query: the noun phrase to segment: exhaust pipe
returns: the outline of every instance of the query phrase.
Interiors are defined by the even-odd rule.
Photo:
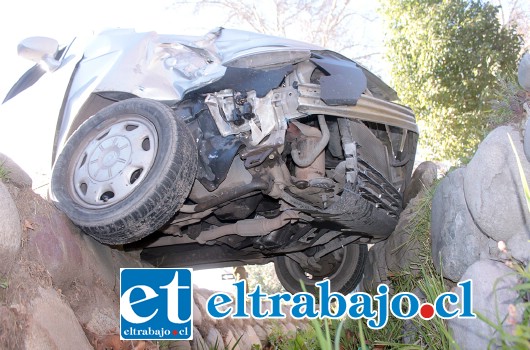
[[[233,224],[217,227],[200,233],[196,240],[198,243],[203,244],[228,235],[237,235],[247,237],[264,235],[276,230],[286,225],[292,220],[298,220],[299,216],[298,212],[291,210],[285,211],[277,217],[272,219],[253,219],[241,220]]]

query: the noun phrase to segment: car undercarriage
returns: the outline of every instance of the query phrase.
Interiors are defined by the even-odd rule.
[[[347,292],[353,290],[362,276],[368,244],[386,239],[393,231],[403,207],[403,196],[413,169],[418,133],[413,113],[408,108],[395,103],[395,92],[369,71],[341,55],[312,45],[241,31],[217,29],[200,38],[185,37],[117,30],[102,33],[85,49],[72,74],[57,124],[54,151],[55,161],[51,183],[51,195],[56,205],[88,234],[103,243],[141,251],[142,259],[156,266],[192,266],[201,267],[274,262],[280,279],[288,291],[300,291],[300,280],[308,286],[329,277],[333,290]],[[39,51],[39,38],[23,46],[28,57],[47,63],[51,71],[69,63],[68,48],[46,53],[49,44]],[[8,96],[12,98],[39,80],[41,72],[30,72],[17,83]]]

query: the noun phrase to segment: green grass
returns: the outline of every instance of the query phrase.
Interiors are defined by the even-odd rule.
[[[510,265],[521,282],[514,288],[518,292],[521,302],[520,306],[523,310],[520,323],[516,322],[518,310],[513,304],[508,307],[512,310],[505,319],[501,319],[491,320],[479,312],[476,312],[478,318],[496,330],[499,341],[500,348],[506,350],[526,350],[530,349],[530,266],[525,267],[517,262]],[[513,324],[513,332],[507,331],[502,324]],[[514,314],[510,315],[511,312]]]
[[[490,110],[485,114],[486,124],[486,133],[501,125],[520,123],[524,116],[524,111],[522,106],[526,98],[526,93],[518,84],[516,75],[513,74],[500,77],[495,85],[492,96],[494,97],[489,102]]]
[[[284,339],[280,342],[273,335],[271,343],[279,349],[319,349],[332,350],[339,349],[343,350],[394,349],[447,349],[452,347],[458,349],[450,333],[445,321],[436,317],[429,321],[425,321],[418,317],[410,321],[414,331],[404,333],[404,321],[391,317],[386,326],[379,330],[374,330],[367,327],[364,320],[352,320],[347,318],[343,320],[311,320],[311,330],[297,332],[292,340]],[[433,303],[437,296],[447,290],[442,276],[435,270],[431,255],[430,229],[431,215],[431,205],[436,185],[428,189],[417,204],[409,223],[405,228],[409,234],[410,240],[396,249],[407,249],[408,245],[418,246],[420,251],[418,261],[414,263],[411,270],[405,270],[390,276],[391,283],[395,293],[402,292],[410,292],[417,288],[422,291],[428,302]],[[408,344],[404,343],[405,338],[409,338]]]
[[[275,327],[269,336],[269,342],[272,349],[284,350],[282,349],[304,350],[319,349],[320,344],[318,339],[317,332],[313,324],[313,327],[303,330],[299,330],[293,334],[284,334],[280,327]],[[321,332],[321,324],[323,327],[325,321],[320,320],[318,328]]]
[[[432,201],[438,182],[430,188],[425,190],[423,197],[417,203],[409,223],[405,228],[409,235],[409,241],[402,247],[398,247],[397,250],[413,246],[420,247],[417,261],[412,264],[410,269],[401,271],[390,276],[390,281],[395,293],[413,291],[417,289],[421,291],[425,297],[427,302],[433,303],[438,295],[447,291],[447,287],[441,274],[436,271],[432,259],[430,233]],[[422,349],[426,348],[435,349],[447,349],[451,347],[458,348],[449,331],[446,321],[436,317],[428,321],[415,317],[407,327],[411,330],[407,333],[403,331],[405,323],[401,320],[390,317],[386,327],[377,331],[372,330],[366,327],[366,336],[368,344],[381,345],[393,349]],[[407,339],[407,344],[403,343]]]

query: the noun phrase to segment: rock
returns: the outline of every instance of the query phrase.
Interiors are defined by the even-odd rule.
[[[199,309],[199,310],[205,314],[207,314],[206,310],[207,298],[197,292],[200,289],[194,287],[194,300],[195,306],[196,304]]]
[[[510,254],[516,259],[526,264],[527,265],[530,261],[530,242],[523,234],[519,234],[513,236],[506,242],[507,248]]]
[[[14,259],[20,248],[22,239],[22,228],[18,210],[8,190],[4,184],[0,181],[0,275],[7,273],[11,269]]]
[[[89,350],[93,348],[88,341],[83,330],[69,305],[64,302],[56,291],[50,288],[46,289],[39,287],[38,291],[39,295],[33,300],[28,319],[27,324],[25,344],[25,349],[70,349],[75,344],[75,349],[85,349]]]
[[[192,348],[190,341],[172,341],[170,345],[168,350],[191,350]]]
[[[251,347],[256,344],[259,345],[261,344],[261,340],[257,334],[254,328],[249,325],[247,325],[245,329],[245,331],[244,335],[246,339],[246,343],[250,345],[250,347]]]
[[[406,319],[408,320],[403,320],[403,324],[401,332],[403,345],[404,344],[409,344],[411,345],[415,343],[418,338],[418,328],[412,319]]]
[[[91,313],[89,322],[84,326],[87,330],[97,335],[110,334],[114,332],[118,332],[119,323],[120,321],[118,316],[115,311],[119,311],[113,309],[109,307],[103,308],[95,307]]]
[[[86,256],[88,260],[98,261],[99,263],[97,267],[98,276],[103,284],[111,288],[115,286],[119,286],[119,277],[116,276],[116,272],[113,268],[113,250],[107,246],[100,243],[91,237],[85,234],[79,234],[83,242],[81,243],[85,248],[83,252],[84,256]],[[119,288],[115,287],[116,294]]]
[[[518,68],[518,81],[521,86],[525,90],[530,92],[530,53],[526,52],[522,57],[519,63]]]
[[[34,260],[39,262],[46,273],[53,281],[53,286],[61,290],[81,324],[85,325],[87,330],[99,337],[116,332],[119,326],[119,267],[137,267],[141,265],[126,253],[98,243],[90,237],[80,232],[64,215],[47,203],[41,198],[32,193],[32,198],[23,193],[28,190],[21,191],[21,196],[17,199],[22,214],[25,210],[20,201],[26,199],[34,201],[37,209],[35,216],[33,212],[33,202],[30,211],[25,211],[24,220],[30,221],[34,229],[28,229],[27,239],[22,257],[30,261]]]
[[[260,341],[263,347],[264,346],[267,344],[268,340],[268,335],[265,329],[261,326],[257,324],[253,327],[253,328]]]
[[[202,324],[202,320],[203,316],[199,308],[195,302],[193,304],[193,325],[196,326],[200,327]]]
[[[421,203],[423,199],[424,195],[418,195],[413,199],[401,214],[397,225],[394,231],[387,240],[385,244],[385,261],[388,271],[398,273],[407,270],[417,270],[417,266],[419,261],[419,255],[420,249],[418,240],[412,238],[414,231],[415,222],[418,211],[418,207]]]
[[[243,326],[240,327],[236,326],[233,326],[233,333],[235,337],[239,340],[238,347],[241,349],[250,349],[252,345],[249,341],[248,335],[245,330],[247,328]]]
[[[239,350],[248,349],[250,348],[250,345],[246,344],[246,339],[244,339],[243,331],[234,327],[230,327],[225,335],[224,339],[224,343],[225,349]]]
[[[409,184],[406,188],[404,194],[404,206],[406,207],[410,201],[419,194],[422,190],[430,188],[433,184],[437,177],[437,167],[435,163],[429,161],[425,161],[418,165],[413,174],[411,180]]]
[[[54,285],[62,289],[66,289],[75,279],[82,280],[89,277],[88,272],[89,268],[103,268],[93,261],[84,259],[83,247],[80,243],[81,234],[75,229],[64,215],[56,210],[26,219],[32,222],[35,229],[30,231],[28,236],[27,249],[28,253],[44,265],[54,281]]]
[[[238,340],[234,335],[232,331],[233,330],[228,330],[224,337],[224,346],[225,350],[227,348],[231,349],[236,346],[238,349],[239,350],[239,344],[235,345],[238,341]]]
[[[467,268],[482,257],[487,257],[490,252],[489,246],[493,246],[492,255],[496,252],[496,243],[484,235],[474,222],[469,212],[463,192],[463,187],[466,169],[462,168],[449,173],[442,181],[435,192],[432,204],[431,233],[433,263],[437,270],[443,272],[444,277],[456,282],[462,277]],[[443,265],[440,266],[440,259]]]
[[[281,334],[286,334],[290,331],[289,330],[284,323],[278,323],[277,325],[279,330]]]
[[[285,327],[287,328],[288,332],[288,333],[292,335],[292,334],[296,333],[297,329],[292,323],[285,323]]]
[[[21,320],[19,316],[20,310],[18,310],[14,307],[9,308],[6,306],[0,305],[0,349],[15,349],[20,348],[24,341],[24,332],[26,328],[25,324],[25,320]]]
[[[283,321],[288,322],[292,321],[293,319],[291,315],[290,316],[291,305],[288,305],[284,303],[282,303],[281,306],[282,313],[286,315],[285,319],[283,319]]]
[[[481,260],[476,262],[468,268],[462,277],[462,281],[471,279],[473,284],[473,312],[479,312],[487,318],[497,324],[499,320],[504,320],[508,313],[508,309],[510,304],[514,305],[518,295],[512,288],[517,284],[517,279],[512,270],[501,263],[488,260]],[[495,339],[498,335],[494,329],[478,318],[474,319],[463,319],[455,318],[448,321],[448,325],[453,334],[454,339],[462,350],[471,349],[485,349],[489,348],[490,340]],[[510,333],[512,331],[506,323],[503,327]],[[461,288],[456,288],[457,294],[461,295]],[[451,306],[449,311],[454,310],[455,306]]]
[[[199,350],[208,349],[207,345],[198,329],[194,327],[193,335],[193,339],[190,343],[191,347],[192,350]]]
[[[418,327],[412,319],[404,320],[403,319],[402,334],[403,344],[413,344],[419,337],[418,331]],[[416,287],[412,292],[412,294],[416,295],[420,301],[421,304],[427,302],[427,298],[423,292],[420,288]]]
[[[205,338],[205,342],[208,347],[214,347],[214,348],[218,347],[222,347],[224,343],[223,338],[220,333],[217,329],[213,327],[209,329],[207,334]]]
[[[362,283],[363,290],[367,292],[374,291],[380,283],[388,283],[388,270],[386,264],[385,249],[385,245],[386,241],[382,241],[377,243],[370,248],[368,252],[368,260],[365,266],[364,275]]]
[[[28,174],[10,158],[4,154],[0,153],[0,164],[8,173],[8,182],[11,183],[17,187],[22,188],[26,187],[31,188],[32,186],[32,180]]]
[[[240,328],[245,328],[246,323],[247,324],[250,324],[253,319],[252,317],[248,319],[242,319],[238,318],[234,319],[232,318],[230,323],[235,327]]]
[[[508,138],[508,133],[513,140],[524,169],[527,179],[530,179],[530,163],[526,161],[519,131],[510,126],[503,126],[492,131],[480,145],[475,155],[467,167],[464,179],[464,190],[465,198],[471,214],[478,227],[491,238],[497,241],[507,241],[513,236],[519,234],[530,240],[530,213],[527,206],[515,157]],[[502,215],[499,215],[499,210],[502,210]]]

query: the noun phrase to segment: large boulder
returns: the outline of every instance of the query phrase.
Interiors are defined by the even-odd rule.
[[[463,192],[463,186],[466,169],[460,168],[450,173],[445,177],[437,188],[432,203],[431,233],[433,262],[438,271],[443,273],[444,277],[456,282],[460,279],[468,267],[481,258],[496,254],[496,242],[486,237],[475,224],[469,212]]]
[[[25,337],[26,321],[20,317],[20,313],[17,308],[0,305],[0,349],[17,349],[22,348],[21,344],[23,344]]]
[[[205,341],[206,345],[210,348],[214,348],[223,347],[224,343],[223,338],[221,334],[218,329],[211,327],[208,331],[207,336],[206,334]]]
[[[2,168],[6,170],[8,174],[7,181],[20,188],[26,187],[31,188],[32,186],[32,180],[28,174],[17,164],[10,158],[4,154],[0,153],[0,164]]]
[[[509,239],[506,243],[507,250],[510,255],[519,261],[527,265],[530,263],[530,242],[527,237],[523,234],[516,234]]]
[[[416,232],[422,220],[420,217],[424,211],[419,207],[426,204],[424,199],[425,193],[421,192],[420,194],[411,200],[409,204],[400,215],[398,223],[392,235],[386,240],[385,247],[385,260],[387,268],[391,272],[398,273],[407,270],[414,270],[418,271],[420,260],[420,246],[421,242],[417,239],[418,232]]]
[[[407,206],[410,201],[417,196],[420,192],[429,188],[432,186],[437,178],[438,170],[436,164],[430,161],[427,161],[420,163],[414,171],[411,180],[409,184],[406,188],[404,194],[404,206]]]
[[[522,57],[519,63],[518,68],[518,81],[521,86],[525,90],[530,92],[530,53],[526,52]]]
[[[53,288],[43,288],[39,287],[38,291],[38,295],[31,304],[30,316],[28,317],[25,335],[25,349],[71,349],[73,345],[77,349],[93,349],[85,335],[85,334],[74,313],[70,307]]]
[[[370,248],[368,252],[368,257],[364,272],[362,283],[363,290],[367,292],[376,291],[377,286],[382,283],[389,283],[388,278],[388,269],[386,265],[386,256],[385,245],[386,241],[382,241],[377,243]]]
[[[225,349],[240,350],[247,349],[251,348],[246,346],[246,345],[242,340],[242,334],[232,327],[228,328],[227,328],[223,338],[224,344]]]
[[[266,330],[262,327],[259,325],[255,325],[253,328],[257,336],[260,341],[262,346],[265,347],[268,341],[268,334]]]
[[[261,341],[255,330],[252,326],[248,325],[247,325],[245,329],[244,337],[247,344],[250,344],[250,348],[255,345],[260,345]],[[294,327],[292,323],[289,323],[290,326]]]
[[[507,241],[515,235],[521,235],[523,240],[530,241],[530,213],[527,205],[515,156],[509,141],[508,134],[513,139],[518,155],[522,162],[527,179],[530,179],[530,163],[526,161],[520,132],[511,126],[503,126],[492,131],[480,145],[475,155],[467,167],[464,179],[464,190],[465,198],[471,214],[478,227],[491,238],[497,241]]]
[[[517,278],[511,269],[501,263],[489,260],[481,260],[476,262],[468,268],[462,277],[462,282],[471,278],[473,287],[473,311],[478,312],[495,324],[503,323],[503,328],[511,334],[513,325],[521,319],[514,319],[509,310],[514,309],[518,296],[514,288],[517,283]],[[498,332],[481,319],[463,319],[455,318],[448,321],[449,328],[452,330],[454,339],[462,350],[473,349],[488,349],[491,343],[497,345]],[[457,288],[455,292],[461,296],[461,289]],[[450,311],[454,310],[455,306],[451,304]]]
[[[191,350],[192,348],[190,341],[172,341],[170,345],[169,346],[168,350]]]
[[[190,343],[191,347],[192,350],[199,350],[208,349],[208,347],[200,332],[197,328],[194,328],[193,335],[193,339]]]
[[[14,228],[8,232],[15,233],[17,228],[20,234],[24,234],[24,247],[20,249],[17,256],[22,263],[17,264],[18,267],[30,264],[31,268],[29,272],[32,278],[35,270],[44,271],[44,275],[53,281],[53,286],[60,291],[86,331],[94,334],[94,338],[118,332],[119,322],[119,272],[121,267],[142,267],[141,263],[126,253],[101,244],[82,232],[69,221],[67,217],[51,204],[35,194],[30,188],[18,189],[10,184],[9,188],[16,206],[9,216],[14,222]],[[0,212],[7,209],[7,205],[0,205]],[[0,219],[0,227],[9,220]],[[21,221],[26,232],[22,232]],[[6,257],[0,253],[0,259]],[[11,276],[12,281],[18,279]],[[19,277],[24,280],[27,276]]]
[[[17,208],[6,186],[0,181],[0,276],[8,272],[11,268],[16,255],[20,249],[22,238],[22,226]]]

